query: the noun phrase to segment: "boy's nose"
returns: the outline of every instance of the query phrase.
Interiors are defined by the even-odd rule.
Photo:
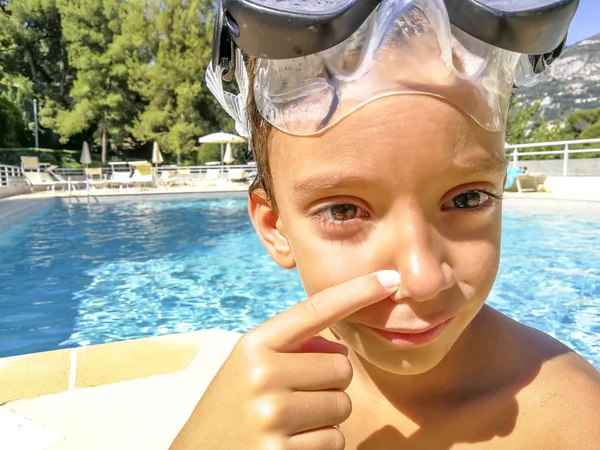
[[[394,234],[395,245],[391,248],[394,253],[394,263],[401,276],[401,285],[394,299],[398,301],[408,298],[421,302],[433,299],[442,292],[454,286],[456,280],[454,271],[444,259],[442,238],[429,223],[424,220],[409,220],[399,227],[395,227]]]

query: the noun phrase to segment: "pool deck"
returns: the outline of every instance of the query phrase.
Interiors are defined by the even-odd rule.
[[[182,186],[142,188],[106,189],[93,189],[89,191],[82,189],[74,190],[70,193],[65,190],[51,190],[37,191],[7,198],[0,202],[20,201],[25,200],[58,198],[68,202],[69,198],[79,202],[87,201],[88,197],[93,203],[97,199],[122,198],[127,198],[132,196],[150,198],[154,197],[175,196],[188,196],[212,194],[243,193],[247,193],[249,185],[245,183],[224,182],[213,185]]]
[[[237,341],[239,334],[218,330],[206,330],[197,332],[128,341],[81,348],[52,351],[0,359],[0,427],[0,449],[100,450],[133,449],[166,450],[191,413],[210,381]]]

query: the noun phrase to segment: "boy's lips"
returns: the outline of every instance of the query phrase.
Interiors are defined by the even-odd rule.
[[[432,324],[419,329],[384,329],[363,325],[387,340],[397,345],[408,346],[424,345],[436,339],[453,319],[452,317],[436,324]]]

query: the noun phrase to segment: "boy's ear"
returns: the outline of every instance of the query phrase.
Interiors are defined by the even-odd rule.
[[[295,261],[292,249],[287,239],[283,225],[277,212],[272,208],[270,203],[266,199],[264,193],[259,191],[251,193],[248,202],[248,209],[250,218],[255,230],[263,245],[267,251],[278,265],[284,268],[289,269],[296,267]]]

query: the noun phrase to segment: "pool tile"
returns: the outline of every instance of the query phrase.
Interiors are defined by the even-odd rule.
[[[194,342],[188,342],[184,339],[169,339],[165,337],[142,339],[81,348],[78,353],[75,383],[76,388],[96,386],[150,376],[175,372],[183,370],[189,365],[199,351],[200,345]]]
[[[0,404],[13,400],[36,397],[42,395],[61,392],[68,389],[68,383],[70,364],[70,349],[61,350],[9,357],[0,358],[0,400]]]

